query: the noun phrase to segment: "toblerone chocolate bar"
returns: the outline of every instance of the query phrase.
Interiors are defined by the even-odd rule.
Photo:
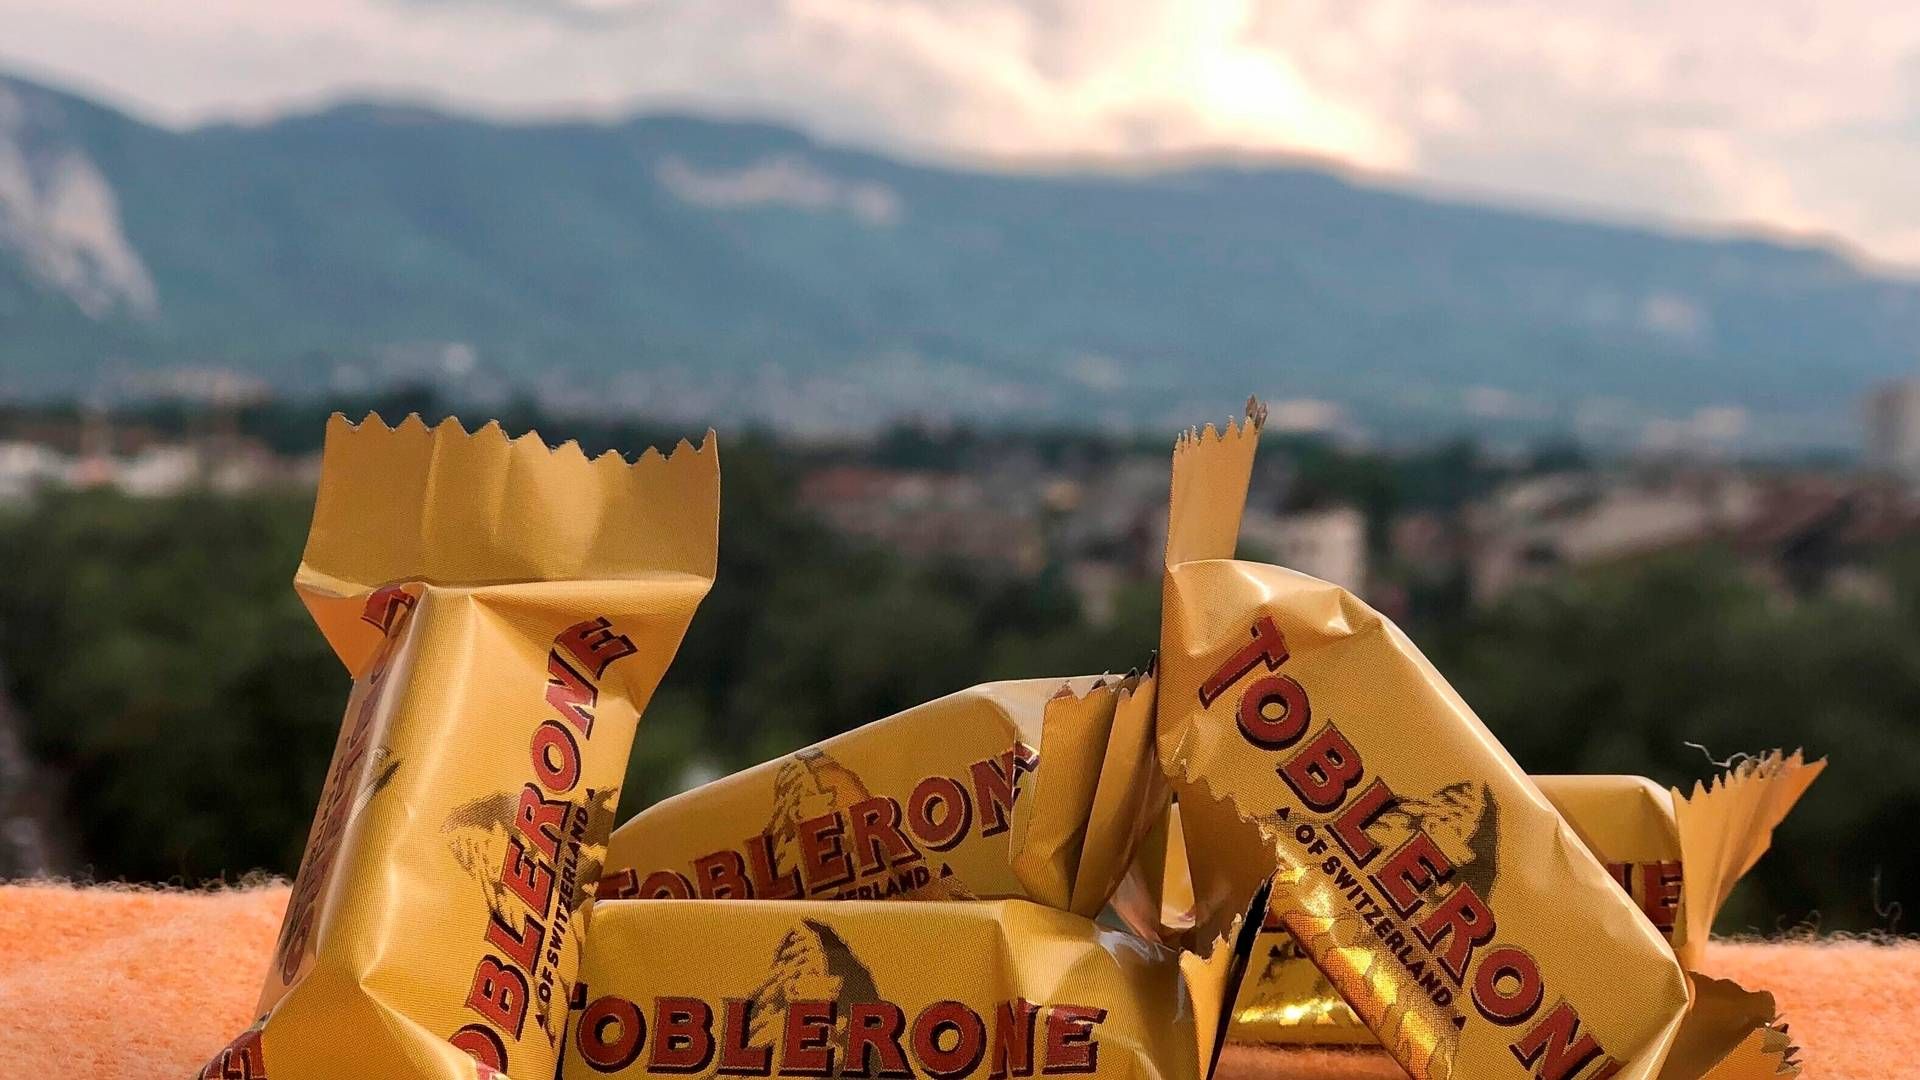
[[[1666,942],[1445,680],[1397,627],[1341,588],[1288,570],[1232,559],[1261,411],[1251,403],[1246,424],[1191,434],[1176,447],[1163,604],[1157,737],[1160,759],[1180,802],[1200,937],[1209,940],[1263,883],[1272,881],[1271,911],[1387,1051],[1417,1080],[1637,1080],[1776,1075],[1793,1069],[1769,997],[1688,976]],[[1394,812],[1414,799],[1436,809],[1430,816]]]
[[[1089,917],[1099,913],[1134,859],[1136,844],[1164,816],[1169,797],[1151,747],[1152,675],[1013,681],[979,685],[913,708],[670,798],[642,812],[614,832],[597,896],[608,898],[919,900],[1026,899]]]
[[[590,461],[573,443],[551,450],[534,435],[512,441],[494,424],[468,435],[452,420],[430,429],[415,416],[391,430],[374,417],[359,427],[336,415],[329,424],[313,523],[295,586],[354,680],[343,724],[252,1027],[213,1058],[204,1079],[326,1080],[371,1074],[441,1080],[547,1080],[555,1074],[581,953],[582,911],[599,870],[637,722],[715,573],[718,504],[717,449],[681,444],[670,458],[651,451],[633,464],[611,454]]]
[[[1206,1080],[1217,1052],[1236,948],[1223,944],[1212,961],[1145,942],[1073,914],[1024,901],[926,903],[603,900],[594,903],[578,1013],[561,1072],[564,1078],[706,1075],[774,1077],[865,1077],[952,1080],[1074,1075],[1171,1080]]]
[[[1769,847],[1773,830],[1824,767],[1824,760],[1808,763],[1798,754],[1755,756],[1688,793],[1663,788],[1642,777],[1610,775],[1536,776],[1538,787],[1645,916],[1667,938],[1683,968],[1699,971],[1712,922],[1733,885]],[[1280,1043],[1372,1043],[1372,1037],[1288,934],[1275,925],[1256,943],[1250,975],[1241,988],[1230,1038],[1236,1041]],[[1440,808],[1405,803],[1395,810],[1405,814],[1435,814]]]

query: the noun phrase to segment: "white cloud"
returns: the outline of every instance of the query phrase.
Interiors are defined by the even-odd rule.
[[[204,0],[186,5],[138,0],[0,0],[0,62],[105,91],[177,121],[273,112],[368,88],[436,97],[512,114],[670,104],[774,115],[832,136],[936,154],[1041,155],[1167,152],[1226,147],[1311,153],[1461,188],[1663,219],[1833,232],[1883,257],[1920,262],[1920,228],[1908,193],[1920,189],[1920,7],[1874,0],[1714,0],[1663,6],[1632,0],[1457,0],[1443,5],[1404,0],[724,0]]]

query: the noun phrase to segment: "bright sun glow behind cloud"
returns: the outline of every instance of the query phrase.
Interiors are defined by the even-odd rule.
[[[413,95],[500,113],[615,112],[661,104],[774,116],[829,136],[935,155],[1053,156],[1235,149],[1307,153],[1456,188],[1641,217],[1831,233],[1872,254],[1920,265],[1920,221],[1911,193],[1920,189],[1920,7],[1863,0],[1646,5],[1636,0],[1459,0],[1442,5],[1399,0],[968,0],[313,0],[301,3],[219,0],[167,5],[139,0],[0,0],[0,65],[105,94],[168,122],[258,116],[361,92]]]

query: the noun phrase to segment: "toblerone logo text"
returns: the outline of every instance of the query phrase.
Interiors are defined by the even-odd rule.
[[[595,894],[601,898],[795,899],[828,896],[839,899],[879,899],[924,886],[931,880],[924,851],[949,852],[971,835],[991,837],[1008,831],[1022,778],[1037,766],[1038,756],[1030,747],[1017,743],[1010,749],[972,763],[961,776],[930,775],[917,782],[904,802],[892,796],[874,796],[796,824],[797,865],[782,869],[774,837],[764,832],[746,839],[739,848],[723,848],[690,860],[689,873],[661,868],[646,874],[631,870],[608,875],[599,882]]]
[[[1397,796],[1382,778],[1369,779],[1362,755],[1331,720],[1308,739],[1312,708],[1304,686],[1278,671],[1290,657],[1285,639],[1270,616],[1262,616],[1251,626],[1251,641],[1232,655],[1201,685],[1197,697],[1205,709],[1260,667],[1267,672],[1244,689],[1236,706],[1239,733],[1263,752],[1290,752],[1276,772],[1310,812],[1335,815],[1325,828],[1356,868],[1375,867],[1363,882],[1351,876],[1334,856],[1322,864],[1349,899],[1383,940],[1405,965],[1413,946],[1366,892],[1368,881],[1436,961],[1452,990],[1414,961],[1422,988],[1439,1005],[1451,1004],[1454,989],[1467,989],[1476,1012],[1494,1024],[1523,1030],[1509,1047],[1517,1060],[1542,1080],[1605,1080],[1621,1070],[1590,1031],[1582,1032],[1579,1012],[1563,997],[1539,1018],[1547,989],[1535,958],[1521,946],[1495,943],[1499,928],[1494,914],[1469,882],[1462,881],[1430,906],[1431,892],[1454,877],[1455,865],[1423,828],[1386,856],[1367,830],[1397,803]],[[1331,851],[1312,824],[1301,823],[1293,835],[1315,856]]]
[[[465,1025],[449,1041],[480,1063],[482,1073],[508,1071],[507,1038],[518,1042],[527,1017],[530,991],[536,986],[543,998],[552,996],[551,984],[571,909],[565,898],[571,893],[586,829],[586,807],[572,796],[582,780],[581,740],[592,736],[598,697],[597,682],[611,663],[637,651],[630,638],[614,633],[607,619],[599,617],[570,626],[556,637],[549,652],[544,704],[555,715],[542,720],[531,733],[529,755],[533,780],[522,787],[498,880],[502,887],[525,903],[519,926],[502,921],[501,913],[490,911],[482,936],[487,950],[477,963],[465,1005],[486,1021]]]
[[[1607,861],[1604,865],[1608,873],[1633,899],[1653,925],[1670,939],[1675,935],[1684,882],[1683,864],[1676,859],[1639,863]]]
[[[1098,1069],[1098,1027],[1109,1015],[1103,1007],[1069,1004],[1043,1006],[1018,998],[997,1004],[991,1022],[966,1003],[947,999],[929,1004],[910,1018],[902,1006],[885,1000],[846,1003],[844,1035],[835,1036],[843,1005],[835,999],[789,1001],[772,1043],[754,1045],[755,1002],[744,998],[727,998],[716,1004],[694,997],[656,997],[649,1017],[630,999],[608,994],[589,1002],[575,1026],[575,1047],[584,1061],[597,1072],[615,1073],[635,1065],[646,1051],[646,1072],[662,1074],[702,1074],[713,1068],[718,1075],[752,1077],[783,1076],[955,1080],[975,1073],[991,1053],[989,1080],[1040,1075],[1091,1074]],[[844,1040],[845,1062],[836,1062],[837,1044]]]

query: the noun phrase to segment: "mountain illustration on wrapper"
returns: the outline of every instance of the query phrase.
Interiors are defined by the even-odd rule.
[[[833,1033],[835,1077],[844,1076],[852,1065],[846,1053],[848,1014],[852,1005],[884,1002],[871,970],[831,926],[817,919],[802,919],[780,942],[769,962],[767,979],[753,990],[751,1042],[770,1046],[780,1038],[784,1015],[795,1002],[810,1000],[833,1000],[840,1005]]]

